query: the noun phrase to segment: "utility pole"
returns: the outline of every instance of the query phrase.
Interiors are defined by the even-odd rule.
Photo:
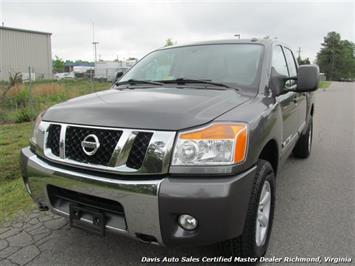
[[[99,44],[99,42],[95,41],[92,42],[92,43],[94,47],[94,61],[96,64],[97,60],[97,44]]]
[[[95,33],[94,22],[92,25],[92,37],[93,41],[92,42],[94,49],[94,62],[98,61],[97,60],[97,44],[99,44],[99,42],[95,41]]]
[[[34,113],[33,114],[33,109],[32,92],[32,71],[33,71],[31,66],[28,66],[28,70],[29,76],[28,75],[29,83],[29,102],[30,116],[32,120]]]
[[[298,50],[298,58],[302,59],[301,58],[301,47],[299,47]]]
[[[94,50],[94,68],[95,70],[95,65],[97,61],[97,44],[99,44],[99,42],[95,41],[95,34],[94,23],[92,23],[92,36],[93,40],[92,42]],[[91,79],[92,89],[94,92],[94,81],[93,83],[94,75],[94,70],[91,70]]]

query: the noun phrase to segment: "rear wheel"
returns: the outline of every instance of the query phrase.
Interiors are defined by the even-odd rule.
[[[306,133],[302,135],[301,136],[296,144],[295,148],[294,146],[293,155],[297,158],[308,158],[311,152],[312,143],[313,137],[313,120],[311,116]]]
[[[223,242],[222,246],[225,254],[234,256],[258,258],[264,255],[267,249],[272,227],[275,199],[275,178],[273,169],[270,163],[264,160],[259,160],[258,162],[256,175],[251,196],[249,203],[248,211],[242,235],[236,238]]]

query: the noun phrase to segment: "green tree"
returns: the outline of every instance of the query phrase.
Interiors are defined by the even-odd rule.
[[[67,65],[74,64],[74,61],[70,60],[65,60],[64,65]]]
[[[303,59],[299,56],[298,58],[297,56],[297,61],[299,65],[310,64],[310,61],[308,57],[304,59]]]
[[[168,38],[165,43],[164,47],[173,46],[174,44],[173,40],[170,38]]]
[[[324,38],[321,49],[317,55],[317,62],[320,68],[320,71],[323,72],[328,80],[332,80],[351,79],[355,78],[355,60],[353,52],[355,47],[354,43],[346,40],[342,40],[340,34],[336,32],[329,32]]]
[[[57,73],[58,72],[63,72],[64,70],[64,61],[60,58],[57,56],[55,56],[55,59],[53,61],[53,71]]]
[[[354,59],[355,44],[347,40],[342,40],[341,45],[342,43],[342,47],[341,54],[343,58],[344,59],[339,62],[339,67],[341,70],[341,78],[349,80],[355,78],[355,57]]]

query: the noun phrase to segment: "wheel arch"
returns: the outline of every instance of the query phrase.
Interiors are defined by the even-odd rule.
[[[258,159],[262,159],[268,161],[271,165],[273,168],[275,175],[275,177],[278,171],[279,161],[279,153],[278,146],[276,140],[272,139],[265,144],[260,153]]]

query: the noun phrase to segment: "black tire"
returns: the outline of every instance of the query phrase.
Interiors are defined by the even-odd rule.
[[[299,139],[294,148],[293,153],[294,157],[304,159],[309,157],[311,153],[311,149],[313,136],[313,120],[311,116],[307,130],[305,134],[301,135]]]
[[[224,255],[229,256],[236,256],[246,258],[248,257],[253,258],[259,258],[265,254],[267,249],[271,232],[275,205],[275,178],[273,169],[270,163],[264,160],[259,160],[257,164],[257,170],[249,203],[248,211],[242,235],[236,238],[223,242],[222,247]],[[256,235],[257,217],[259,206],[259,202],[261,194],[265,181],[269,181],[271,192],[271,201],[269,219],[267,228],[265,241],[259,247],[256,242]]]

